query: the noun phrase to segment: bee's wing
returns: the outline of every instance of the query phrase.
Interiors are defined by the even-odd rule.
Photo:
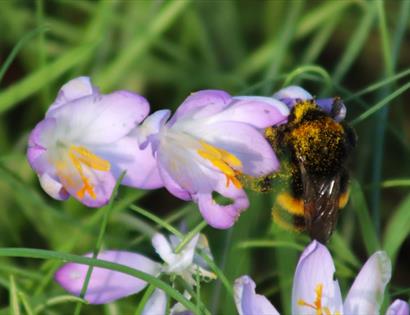
[[[340,181],[340,174],[336,174],[335,176],[326,178],[319,178],[308,174],[302,165],[301,169],[304,195],[304,210],[306,228],[312,239],[315,239],[323,243],[327,242],[336,224],[339,209]]]

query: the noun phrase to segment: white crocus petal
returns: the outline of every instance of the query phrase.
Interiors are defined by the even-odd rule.
[[[171,245],[164,235],[159,233],[156,233],[152,238],[151,242],[155,250],[162,260],[169,265],[171,265],[175,262],[176,258],[176,256],[173,251]]]
[[[135,129],[130,135],[136,137],[141,148],[144,149],[150,136],[154,136],[160,132],[160,130],[171,115],[171,110],[158,110],[152,114],[147,117],[142,124]],[[154,150],[156,149],[154,145]]]
[[[170,310],[170,315],[192,315],[194,314],[185,307],[185,306],[178,302],[179,303],[174,304],[174,305]],[[191,298],[191,295],[186,291],[184,291],[183,296],[188,300],[192,299]]]
[[[167,299],[166,295],[164,291],[159,289],[155,289],[153,293],[147,302],[141,314],[144,315],[165,315],[166,313],[166,309]]]
[[[297,100],[297,99],[302,100],[306,100],[311,99],[313,98],[311,94],[302,88],[298,86],[289,86],[287,87],[282,89],[273,95],[273,98],[280,100],[284,100],[288,99]]]
[[[161,234],[157,233],[152,239],[152,243],[154,248],[165,264],[162,269],[164,273],[180,275],[185,281],[191,285],[195,285],[195,281],[193,276],[197,271],[202,275],[211,279],[215,278],[214,274],[193,263],[195,253],[195,249],[199,238],[199,234],[197,234],[191,239],[189,243],[185,245],[181,252],[177,253],[174,252],[175,248],[173,248],[170,242]]]
[[[40,186],[52,197],[58,200],[66,200],[69,196],[69,195],[61,183],[55,179],[51,177],[48,173],[45,173],[39,176]]]
[[[234,290],[234,296],[235,302],[239,315],[279,315],[279,313],[266,297],[262,295],[256,294],[255,290],[256,286],[253,280],[248,276],[242,276],[235,281]]]
[[[380,306],[383,299],[384,289],[391,277],[391,263],[389,258],[385,252],[379,251],[372,255],[365,264],[357,276],[346,298],[344,305],[344,313],[348,315],[359,314],[379,314]]]
[[[332,313],[342,313],[343,309],[341,293],[338,282],[333,280],[335,269],[331,255],[325,246],[314,240],[303,252],[297,266],[294,277],[292,293],[292,314],[307,314],[315,315],[317,310],[311,306],[315,301],[319,300],[323,311],[328,310]]]
[[[199,234],[196,234],[192,239],[178,254],[174,253],[174,249],[164,235],[158,233],[153,236],[152,240],[152,244],[154,248],[163,261],[167,264],[165,271],[169,273],[177,273],[182,272],[189,268],[192,264],[194,256],[196,244],[198,243]]]

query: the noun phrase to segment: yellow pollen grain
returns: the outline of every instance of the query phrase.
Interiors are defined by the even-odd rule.
[[[301,102],[300,102],[295,105],[293,112],[295,118],[294,119],[294,123],[296,123],[300,122],[306,113],[313,109],[316,109],[317,107],[316,103],[312,100],[306,100]]]

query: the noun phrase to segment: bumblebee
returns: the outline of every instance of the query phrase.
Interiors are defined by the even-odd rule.
[[[265,130],[265,135],[281,160],[282,172],[289,174],[287,181],[289,188],[289,192],[282,192],[277,195],[275,204],[272,211],[273,218],[279,225],[299,231],[307,230],[311,238],[326,244],[336,225],[339,210],[347,204],[348,198],[348,182],[349,178],[346,166],[356,142],[356,136],[353,130],[345,122],[340,122],[338,118],[345,108],[340,98],[333,98],[331,105],[331,109],[326,111],[313,100],[297,101],[291,111],[286,124],[270,127]],[[270,180],[266,178],[259,183],[259,190],[267,190],[271,182],[272,176]]]

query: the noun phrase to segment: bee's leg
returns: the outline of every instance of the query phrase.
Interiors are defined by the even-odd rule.
[[[338,205],[339,209],[341,209],[345,207],[349,200],[350,192],[348,189],[347,191],[343,192],[339,197]]]
[[[273,219],[278,225],[287,230],[295,232],[300,232],[305,229],[304,210],[304,205],[302,200],[297,199],[293,197],[287,193],[280,193],[276,199],[276,203],[272,210],[272,215]]]
[[[340,182],[340,197],[339,195],[338,205],[339,209],[341,209],[345,207],[349,200],[350,195],[349,182],[349,175],[347,170],[345,169],[343,169],[341,173]]]

